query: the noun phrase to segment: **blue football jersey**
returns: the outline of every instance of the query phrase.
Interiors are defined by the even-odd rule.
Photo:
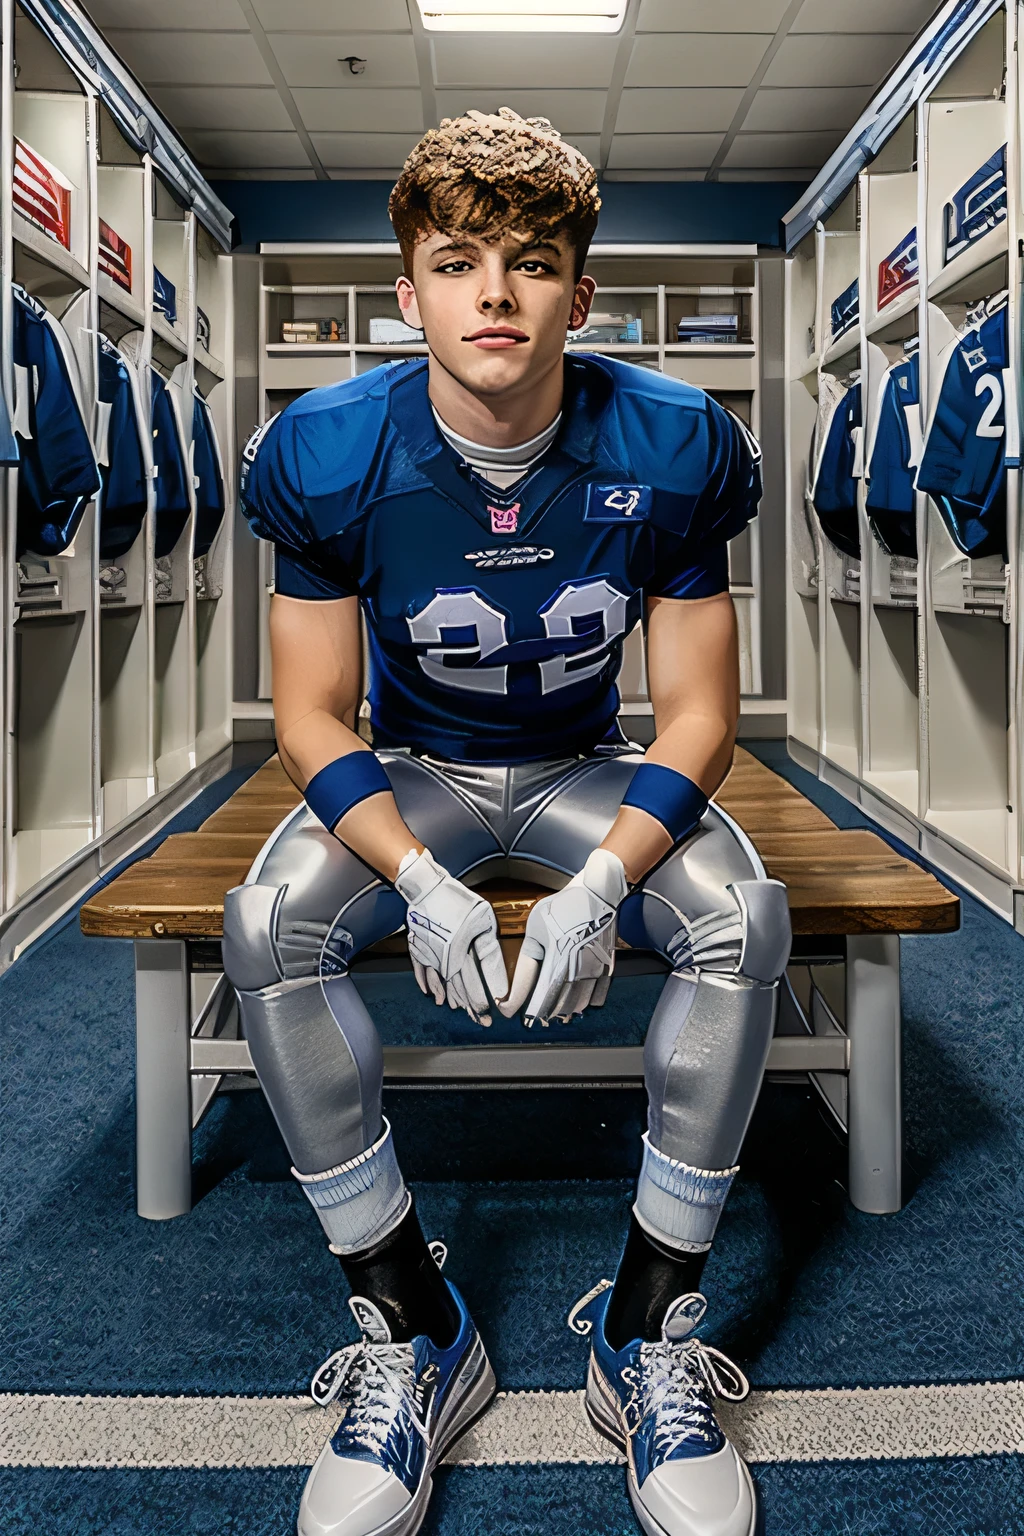
[[[201,556],[209,550],[219,529],[225,509],[225,494],[219,447],[210,408],[197,389],[194,394],[192,427],[193,447],[193,469],[195,482],[196,516],[194,556]]]
[[[827,426],[824,444],[821,449],[811,499],[823,531],[831,543],[842,552],[854,558],[861,558],[857,503],[857,481],[854,476],[856,453],[856,435],[861,425],[861,387],[859,381],[846,390],[836,407]]]
[[[74,538],[87,505],[99,489],[100,481],[90,436],[83,419],[72,376],[74,364],[44,306],[17,285],[13,285],[12,347],[18,397],[14,424],[19,450],[18,499],[16,554],[28,552],[50,557],[66,550]]]
[[[914,478],[920,433],[911,433],[911,422],[920,412],[919,356],[916,352],[889,368],[883,383],[878,419],[867,468],[869,483],[866,505],[868,520],[880,545],[888,554],[916,558],[917,548]]]
[[[98,393],[104,441],[100,444],[100,470],[102,485],[100,503],[100,556],[105,560],[115,559],[128,551],[141,531],[147,509],[147,473],[140,433],[135,381],[130,366],[116,347],[104,336],[99,336]]]
[[[1006,558],[1006,421],[1004,405],[1004,372],[1009,362],[1005,294],[988,303],[981,318],[950,347],[933,417],[929,425],[915,484],[932,496],[955,544],[964,554],[976,557],[1000,552]]]
[[[276,592],[305,600],[359,596],[369,633],[371,715],[375,745],[413,747],[454,760],[503,763],[589,752],[603,740],[619,739],[617,678],[624,638],[642,615],[646,595],[691,599],[728,590],[726,543],[755,515],[760,494],[759,451],[746,429],[703,392],[659,374],[604,358],[574,355],[566,360],[562,426],[553,446],[524,478],[503,494],[473,472],[440,435],[429,404],[426,362],[393,363],[350,381],[309,392],[257,434],[246,449],[241,495],[253,532],[276,543]]]
[[[159,557],[169,554],[177,543],[190,515],[189,476],[178,420],[170,393],[162,377],[154,370],[151,375],[153,453],[155,466],[156,512],[155,554]]]

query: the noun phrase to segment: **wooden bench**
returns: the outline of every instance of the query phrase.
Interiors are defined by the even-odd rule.
[[[717,800],[751,838],[770,875],[787,885],[795,943],[767,1069],[779,1075],[806,1074],[849,1136],[849,1196],[858,1209],[881,1214],[901,1208],[900,935],[950,932],[959,926],[959,899],[870,831],[839,829],[799,791],[740,748]],[[194,832],[169,836],[152,856],[135,864],[82,905],[80,922],[85,935],[133,939],[135,948],[137,1036],[137,1206],[141,1216],[163,1220],[191,1209],[191,1132],[224,1079],[253,1071],[246,1043],[239,1036],[236,1000],[220,969],[224,893],[243,881],[267,837],[302,800],[275,756]],[[392,1085],[456,1084],[461,1086],[638,1085],[642,1080],[642,1047],[562,1044],[536,1032],[520,1044],[385,1048],[385,1080]],[[509,970],[516,958],[529,911],[544,890],[520,883],[493,880],[482,887],[494,907]],[[408,964],[403,934],[379,943],[358,962],[364,968],[394,969]],[[661,958],[623,949],[616,969],[623,974],[666,970]]]

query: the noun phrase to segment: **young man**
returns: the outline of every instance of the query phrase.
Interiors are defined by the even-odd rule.
[[[278,829],[226,906],[224,954],[255,1065],[294,1164],[350,1285],[363,1342],[334,1354],[313,1380],[316,1399],[341,1398],[347,1414],[310,1473],[298,1519],[301,1536],[410,1536],[422,1522],[437,1459],[491,1398],[495,1382],[476,1328],[423,1238],[381,1109],[381,1043],[346,969],[353,954],[404,924],[420,988],[486,1026],[496,1006],[529,1022],[568,1018],[605,1002],[617,936],[665,954],[672,965],[644,1047],[649,1120],[635,1210],[614,1286],[604,1281],[573,1310],[572,1325],[594,1338],[586,1404],[597,1427],[629,1453],[629,1495],[650,1536],[751,1536],[757,1511],[750,1474],[714,1419],[713,1394],[743,1395],[743,1376],[695,1333],[706,1306],[698,1284],[761,1081],[790,934],[784,888],[768,879],[745,836],[708,799],[729,769],[738,712],[737,629],[728,590],[726,544],[755,515],[760,489],[756,445],[726,412],[695,388],[609,359],[564,354],[566,331],[585,324],[595,286],[582,270],[599,209],[594,169],[546,123],[503,110],[444,122],[413,151],[390,202],[406,270],[396,286],[404,316],[425,332],[430,355],[307,394],[260,432],[249,447],[244,502],[254,531],[276,544],[276,587],[271,616],[278,752],[307,802]],[[643,621],[658,739],[643,757],[618,731],[616,679],[624,636]],[[472,887],[499,872],[535,879],[553,890],[533,908],[514,977],[506,975],[491,909]],[[360,612],[370,641],[372,752],[354,731],[362,682]]]

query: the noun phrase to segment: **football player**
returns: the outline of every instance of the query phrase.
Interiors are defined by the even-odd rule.
[[[599,207],[594,168],[546,122],[507,110],[444,121],[412,152],[389,205],[405,263],[396,291],[407,323],[424,330],[429,353],[304,395],[250,443],[243,501],[253,529],[277,548],[271,627],[278,750],[306,802],[280,826],[226,906],[224,952],[253,1060],[304,1190],[346,1275],[363,1340],[332,1355],[313,1380],[316,1400],[343,1402],[346,1415],[309,1474],[298,1519],[301,1536],[408,1536],[421,1524],[438,1458],[492,1397],[495,1381],[476,1327],[424,1238],[381,1111],[382,1045],[347,969],[354,954],[405,925],[415,977],[425,993],[487,1026],[497,1009],[528,1024],[571,1018],[605,1002],[617,939],[661,952],[671,966],[644,1047],[649,1117],[636,1203],[615,1283],[602,1282],[572,1310],[572,1325],[593,1339],[586,1404],[597,1427],[628,1454],[628,1488],[645,1531],[675,1536],[750,1536],[757,1511],[751,1475],[715,1420],[713,1395],[742,1396],[743,1376],[696,1332],[707,1303],[698,1286],[761,1082],[790,935],[787,901],[738,827],[708,801],[729,769],[738,714],[737,632],[727,578],[727,542],[755,515],[760,489],[757,447],[741,425],[698,389],[610,358],[565,353],[566,332],[584,327],[596,286],[583,270]],[[620,734],[616,682],[624,637],[643,622],[658,739],[644,755]],[[474,888],[499,873],[536,880],[552,891],[533,907],[515,974],[507,978],[492,908]],[[355,731],[362,693],[361,615],[369,641],[372,750]]]

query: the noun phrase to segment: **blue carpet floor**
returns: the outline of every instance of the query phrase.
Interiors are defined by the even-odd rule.
[[[284,1148],[259,1093],[222,1095],[196,1135],[196,1210],[171,1224],[142,1223],[133,1214],[133,989],[131,944],[82,939],[75,914],[0,978],[4,1220],[0,1236],[0,1391],[277,1393],[302,1389],[314,1364],[348,1335],[339,1273],[288,1173]],[[1020,1301],[1024,1246],[1020,1199],[1024,940],[966,895],[959,934],[904,940],[905,1095],[910,1193],[900,1215],[880,1219],[855,1213],[844,1198],[844,1155],[807,1089],[769,1084],[760,1103],[707,1275],[713,1339],[731,1350],[760,1388],[1013,1379],[1024,1375]],[[506,1389],[581,1386],[586,1350],[563,1326],[568,1306],[613,1266],[626,1222],[644,1112],[639,1093],[389,1093],[388,1114],[428,1232],[450,1243],[450,1271],[476,1312]],[[759,1474],[769,1512],[768,1534],[920,1532],[981,1536],[1024,1531],[1019,1462],[993,1460],[764,1467]],[[0,1531],[285,1534],[302,1477],[290,1472],[5,1472],[0,1477]],[[438,1533],[635,1533],[616,1469],[456,1469],[443,1473],[429,1529]],[[385,1039],[417,1040],[440,1027],[460,1040],[472,1031],[421,1003],[408,975],[368,982]],[[654,981],[625,978],[598,1026],[602,1038],[639,1039]],[[871,824],[768,744],[758,752],[843,825]],[[198,825],[244,778],[244,770],[210,788],[168,831]]]

